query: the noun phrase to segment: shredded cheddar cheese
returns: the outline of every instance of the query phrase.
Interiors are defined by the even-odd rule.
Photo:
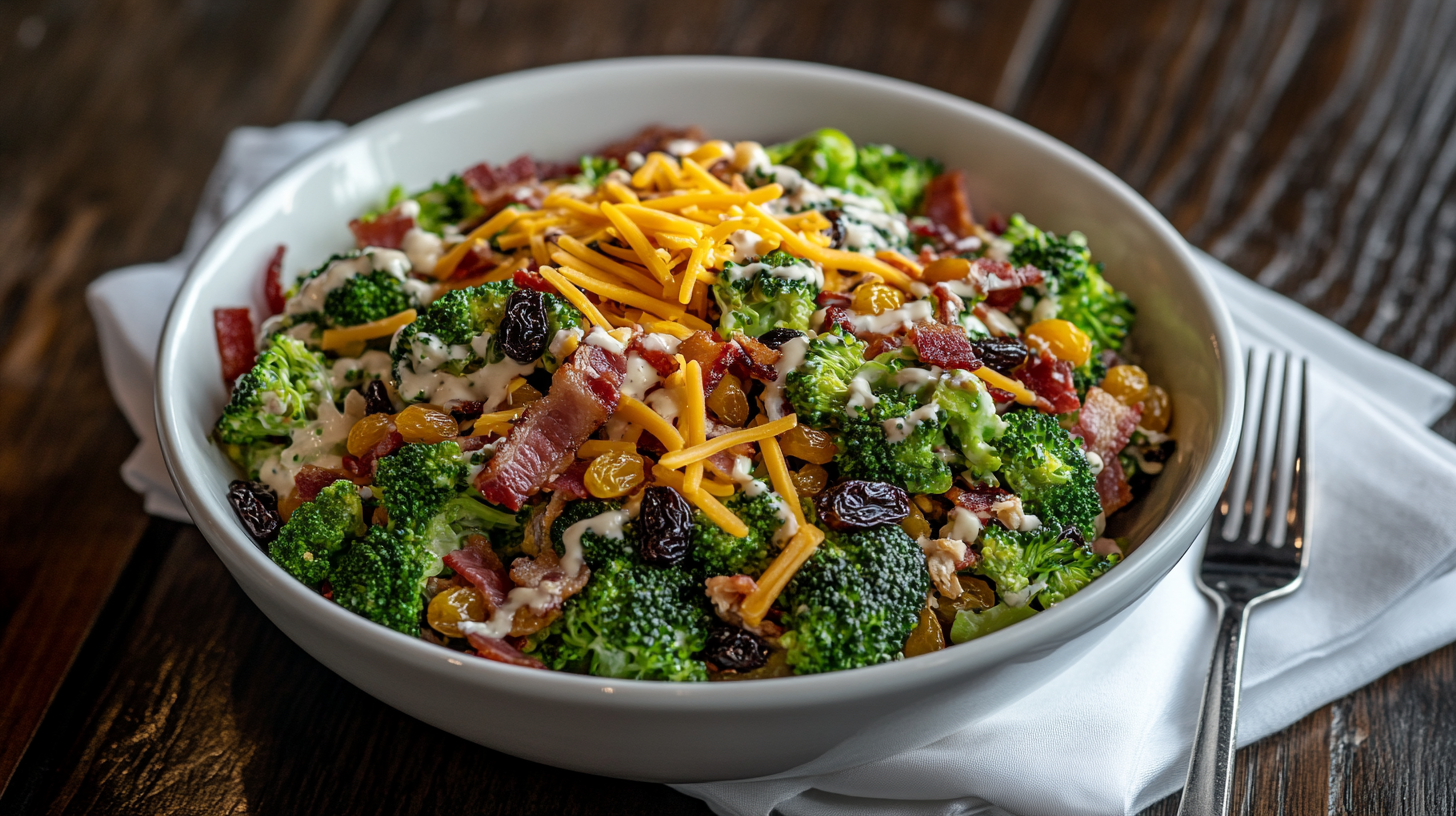
[[[826,535],[815,525],[802,525],[757,581],[757,587],[744,601],[741,608],[743,619],[753,627],[759,624],[792,578],[813,553]]]
[[[674,469],[682,467],[692,462],[701,460],[739,444],[755,442],[782,434],[797,425],[797,415],[791,415],[755,427],[741,429],[727,433],[691,447],[667,453],[659,460],[662,465]]]
[[[1021,383],[997,372],[986,366],[982,366],[974,371],[977,376],[989,385],[1013,394],[1019,404],[1030,405],[1035,404],[1035,395]]]
[[[321,348],[326,351],[335,351],[373,339],[391,336],[402,327],[413,322],[417,316],[416,310],[408,309],[382,319],[354,326],[324,330],[321,342]]]

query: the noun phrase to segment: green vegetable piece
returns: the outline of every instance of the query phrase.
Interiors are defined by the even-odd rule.
[[[796,140],[766,147],[766,151],[772,163],[789,166],[797,170],[808,180],[818,185],[842,187],[850,174],[856,169],[857,153],[854,142],[842,131],[826,128],[806,135]]]
[[[1104,573],[1120,560],[1118,556],[1104,556],[1094,553],[1089,545],[1061,535],[1057,529],[1044,526],[1031,532],[1010,531],[996,524],[985,528],[982,537],[982,560],[976,568],[977,573],[996,581],[996,591],[1001,598],[1022,606],[1036,600],[1044,609],[1070,596]]]
[[[874,406],[857,411],[858,417],[841,419],[840,450],[835,459],[842,478],[887,482],[899,486],[911,493],[943,493],[951,487],[953,478],[949,465],[937,451],[947,444],[945,433],[948,415],[944,410],[937,410],[934,417],[921,419],[909,433],[898,441],[890,441],[886,423],[899,419],[902,429],[909,414],[917,409],[916,397],[891,389],[879,395]]]
[[[798,417],[798,421],[819,428],[836,426],[849,398],[850,382],[864,364],[865,343],[835,326],[832,330],[809,341],[803,363],[785,377],[785,393]]]
[[[1045,284],[1048,293],[1055,297],[1058,307],[1057,316],[1073,323],[1093,340],[1093,359],[1097,358],[1103,350],[1120,350],[1135,320],[1135,310],[1130,299],[1105,281],[1100,264],[1093,264],[1085,236],[1075,231],[1062,236],[1042,231],[1017,214],[1011,217],[1004,238],[1014,246],[1009,258],[1013,264],[1034,266],[1049,274]]]
[[[775,275],[776,270],[791,269],[801,274],[814,272],[810,264],[781,250],[776,250],[757,261],[760,268],[749,277],[733,280],[735,264],[726,261],[719,283],[714,285],[713,292],[721,313],[719,332],[722,337],[732,337],[736,331],[754,338],[774,328],[788,328],[807,332],[812,316],[818,307],[816,302],[820,289],[812,280]]]
[[[724,501],[724,505],[738,516],[749,528],[749,534],[739,539],[724,531],[698,510],[695,514],[695,523],[690,552],[705,577],[745,574],[758,577],[778,553],[771,542],[784,522],[779,513],[780,501],[770,490],[751,497],[746,492],[740,490]]]
[[[331,381],[324,357],[308,349],[302,342],[287,336],[277,336],[269,348],[260,353],[254,367],[235,382],[230,400],[215,426],[215,434],[233,460],[253,474],[263,457],[260,450],[248,450],[260,445],[271,449],[277,447],[276,438],[287,438],[292,431],[316,416],[318,406],[323,399],[333,400]]]
[[[1013,607],[1000,603],[987,610],[979,611],[962,610],[957,613],[949,635],[953,644],[962,644],[1026,619],[1035,614],[1036,610],[1029,606]]]
[[[960,452],[973,476],[979,479],[1000,468],[1002,463],[993,444],[1005,431],[1007,425],[996,413],[994,401],[979,378],[969,377],[963,385],[952,385],[943,378],[934,388],[933,398],[946,414],[948,435]]]
[[[425,574],[418,546],[406,537],[403,531],[374,526],[370,528],[367,537],[357,541],[338,557],[331,580],[335,601],[341,606],[374,622],[408,635],[419,634]]]
[[[452,174],[446,182],[434,184],[427,189],[411,196],[419,205],[420,210],[415,220],[418,228],[441,236],[446,226],[474,221],[485,214],[485,209],[477,200],[473,192],[460,176]]]
[[[1002,463],[998,473],[1001,483],[1020,497],[1027,512],[1037,515],[1043,525],[1057,531],[1068,525],[1077,527],[1088,540],[1094,539],[1096,518],[1101,512],[1101,503],[1095,488],[1095,479],[1080,442],[1059,425],[1055,417],[1031,409],[1009,412],[1003,418],[1007,429],[995,445]]]
[[[305,503],[296,509],[269,548],[270,557],[298,580],[313,587],[328,579],[332,572],[331,556],[342,549],[346,541],[365,535],[366,528],[362,513],[363,508],[355,484],[342,479],[325,487],[313,501]]]
[[[412,307],[412,302],[398,278],[388,272],[377,270],[350,278],[337,288],[329,292],[325,299],[324,314],[329,327],[347,327],[382,319]]]
[[[943,171],[943,166],[933,159],[919,159],[889,145],[879,144],[866,144],[857,150],[857,172],[871,184],[885,193],[896,208],[903,212],[913,212],[919,207],[926,187],[932,179]]]

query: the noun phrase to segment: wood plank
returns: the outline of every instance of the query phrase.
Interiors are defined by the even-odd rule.
[[[114,0],[110,2],[14,3],[0,10],[0,74],[7,78],[0,86],[0,426],[7,430],[0,438],[0,734],[0,788],[5,783],[145,524],[140,501],[121,483],[117,470],[136,440],[108,395],[83,294],[86,283],[109,268],[170,257],[179,250],[203,183],[229,129],[245,123],[273,123],[282,120],[349,6],[342,0],[309,4],[235,2],[180,6],[157,0]]]

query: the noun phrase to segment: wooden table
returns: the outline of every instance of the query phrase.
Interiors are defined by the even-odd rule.
[[[0,7],[0,448],[0,775],[2,813],[426,812],[431,813],[707,813],[705,806],[665,787],[587,777],[512,759],[434,730],[383,706],[335,677],[283,637],[242,594],[193,528],[149,518],[117,474],[135,439],[108,395],[81,290],[104,270],[176,254],[210,168],[232,127],[322,116],[353,122],[432,90],[531,66],[620,55],[702,53],[772,56],[837,64],[912,80],[1004,109],[1082,150],[1136,186],[1195,243],[1376,343],[1451,379],[1456,373],[1455,292],[1456,4],[1430,0],[937,0],[933,2],[551,2],[284,0],[15,0]],[[1239,754],[1237,786],[1243,813],[1428,814],[1456,812],[1456,648],[1448,647],[1402,668]],[[1176,796],[1146,812],[1173,814]],[[1456,423],[1449,415],[1437,428],[1451,437]]]

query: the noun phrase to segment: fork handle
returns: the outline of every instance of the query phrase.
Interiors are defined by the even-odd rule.
[[[1187,778],[1178,812],[1179,816],[1225,816],[1229,813],[1236,739],[1236,730],[1247,619],[1247,602],[1231,600],[1220,592],[1215,592],[1220,621],[1202,701]]]

